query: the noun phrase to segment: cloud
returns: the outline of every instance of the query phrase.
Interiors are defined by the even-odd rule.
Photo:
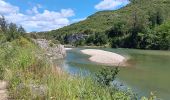
[[[5,2],[6,1],[0,0],[0,14],[4,14],[13,13],[18,13],[19,9],[19,8],[10,4]]]
[[[85,17],[83,18],[77,18],[72,20],[72,23],[74,23],[88,19]]]
[[[36,14],[40,12],[37,10],[43,8],[41,4],[36,4],[33,8],[26,10],[27,14]]]
[[[39,11],[40,7],[41,9],[42,7],[41,5],[37,5],[33,7],[33,8],[26,11],[27,13],[28,14],[21,13],[19,9],[19,7],[12,5],[9,3],[2,0],[0,0],[0,14],[3,14],[6,18],[8,21],[16,23],[19,25],[22,25],[28,32],[33,31],[47,31],[60,28],[64,26],[68,25],[72,22],[68,19],[71,17],[75,15],[73,10],[71,9],[60,9],[62,10],[57,12],[55,11],[44,10],[41,14]]]
[[[36,6],[34,7],[33,8],[26,11],[28,14],[37,14],[38,12],[38,8]]]
[[[62,8],[61,13],[63,16],[64,17],[70,17],[75,15],[73,10],[71,9],[63,9]]]
[[[100,2],[96,5],[95,4],[95,9],[100,10],[114,10],[126,5],[129,3],[129,0],[103,0]]]

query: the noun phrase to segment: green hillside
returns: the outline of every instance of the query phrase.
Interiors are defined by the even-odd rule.
[[[67,44],[65,43],[80,45],[105,45],[107,44],[113,47],[122,47],[131,48],[152,49],[169,49],[169,47],[170,46],[162,48],[158,46],[162,44],[162,41],[156,44],[152,43],[158,37],[155,37],[157,33],[156,30],[159,26],[165,23],[169,20],[170,14],[170,0],[131,0],[131,3],[127,5],[127,6],[115,11],[101,11],[94,14],[88,17],[86,20],[76,23],[70,25],[59,29],[48,32],[46,32],[45,36],[48,37],[58,40],[62,43]],[[72,43],[72,42],[68,41],[68,37],[76,34],[81,34],[86,35],[86,39],[78,39]]]

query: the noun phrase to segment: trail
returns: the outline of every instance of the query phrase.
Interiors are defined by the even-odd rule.
[[[0,100],[8,100],[7,97],[8,97],[7,94],[7,82],[5,81],[1,81],[0,79]]]

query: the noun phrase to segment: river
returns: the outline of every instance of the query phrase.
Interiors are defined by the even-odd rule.
[[[164,100],[169,100],[170,98],[170,52],[168,51],[163,51],[145,50],[125,49],[114,49],[106,48],[102,50],[104,50],[109,51],[120,54],[126,57],[131,58],[128,61],[129,66],[122,68],[120,68],[120,72],[118,75],[117,79],[125,85],[126,85],[138,94],[141,95],[145,95],[145,96],[149,95],[151,91],[155,93],[156,93],[157,97],[158,97]],[[76,49],[68,50],[67,52],[67,56],[64,62],[61,66],[66,71],[72,74],[77,74],[88,75],[88,73],[93,73],[97,71],[102,65],[89,61],[88,59],[90,56],[83,54],[79,51],[84,48],[74,48]]]

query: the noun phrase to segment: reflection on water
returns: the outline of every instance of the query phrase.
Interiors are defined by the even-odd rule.
[[[142,95],[150,94],[151,91],[155,92],[159,95],[157,96],[167,100],[170,98],[170,87],[169,89],[170,81],[170,77],[169,79],[170,73],[170,52],[168,51],[160,51],[144,50],[140,50],[122,49],[105,49],[103,50],[114,52],[130,58],[129,62],[128,60],[129,66],[124,68],[123,69],[122,67],[118,78],[120,82],[124,82],[122,83],[126,84],[134,90],[138,92]],[[60,63],[61,64],[57,66],[62,66],[63,69],[68,72],[72,74],[84,74],[96,72],[101,66],[89,61],[88,58],[90,56],[85,55],[80,52],[81,48],[77,48],[69,51],[67,51],[67,56],[65,60],[63,61],[59,61],[58,64]]]

